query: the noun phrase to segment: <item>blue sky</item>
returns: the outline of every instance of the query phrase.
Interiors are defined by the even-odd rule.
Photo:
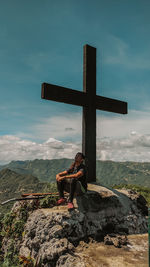
[[[38,156],[39,148],[36,156],[28,153],[34,143],[37,147],[57,143],[65,145],[70,142],[70,146],[77,145],[76,150],[81,147],[81,122],[82,108],[56,102],[41,100],[41,82],[47,82],[82,91],[83,45],[88,44],[97,48],[97,94],[108,97],[128,101],[129,115],[119,115],[107,112],[97,111],[97,143],[100,148],[104,145],[103,152],[98,151],[99,158],[119,160],[120,156],[114,158],[110,152],[112,142],[122,140],[129,146],[128,142],[134,144],[129,151],[132,155],[129,160],[142,160],[150,145],[150,132],[149,121],[150,109],[149,105],[150,99],[150,34],[150,0],[96,0],[92,1],[86,0],[79,1],[67,0],[34,0],[30,1],[9,0],[1,2],[0,15],[0,130],[0,143],[5,152],[5,156],[0,152],[0,162],[9,161],[5,158],[12,153],[13,146],[17,147],[19,141],[19,147],[9,160],[38,157],[45,158],[46,154],[45,150]],[[52,157],[70,157],[75,150],[57,149],[51,153]],[[108,151],[107,146],[101,143],[104,138],[106,142],[110,142]],[[117,155],[122,155],[122,146],[119,142],[121,147]],[[144,159],[149,161],[149,153]],[[7,149],[12,144],[12,151]],[[123,160],[128,160],[127,155]],[[48,151],[46,157],[50,157]]]

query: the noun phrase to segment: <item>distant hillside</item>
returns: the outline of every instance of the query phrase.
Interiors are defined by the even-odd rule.
[[[20,197],[23,192],[48,192],[52,191],[52,187],[56,187],[56,184],[51,184],[55,179],[56,173],[60,172],[67,169],[71,165],[72,161],[71,159],[55,159],[53,160],[45,160],[23,161],[12,161],[9,165],[1,166],[0,175],[0,203],[8,199],[16,197]],[[97,161],[97,181],[102,185],[111,187],[121,185],[121,187],[132,188],[141,193],[147,200],[150,206],[150,163],[121,162],[105,161]],[[5,212],[11,208],[13,202],[6,205],[0,207],[0,214]]]
[[[97,180],[103,185],[108,186],[112,186],[120,184],[132,184],[145,186],[150,188],[150,162],[143,163],[139,162],[125,162],[103,161],[97,161],[97,166],[96,170],[97,174]],[[48,182],[54,181],[57,173],[67,169],[71,164],[73,159],[65,159],[42,160],[37,159],[32,161],[14,161],[4,166],[0,166],[1,169],[8,168],[18,173],[23,174],[30,174],[36,177],[41,181],[50,181]]]
[[[110,186],[121,184],[133,184],[138,185],[145,186],[150,188],[150,162],[145,163],[137,162],[123,162],[103,161],[97,161],[97,178],[102,184]]]
[[[64,159],[44,160],[34,159],[36,160],[30,161],[13,161],[8,164],[4,166],[0,166],[0,169],[7,168],[21,174],[30,174],[36,177],[41,181],[55,181],[56,174],[68,168],[71,164],[73,160],[64,158]]]
[[[20,197],[22,193],[27,192],[31,192],[36,191],[34,192],[42,191],[47,184],[39,182],[38,178],[35,177],[31,175],[22,175],[15,172],[9,169],[4,169],[0,171],[0,203],[8,199],[19,197]],[[12,203],[1,206],[0,204],[0,214],[5,212],[8,210],[9,210],[13,203]]]

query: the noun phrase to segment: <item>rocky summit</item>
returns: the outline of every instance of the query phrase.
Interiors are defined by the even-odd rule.
[[[119,235],[120,240],[123,235],[123,245],[127,245],[127,236],[133,234],[142,234],[148,232],[148,210],[147,203],[144,197],[131,190],[120,189],[113,189],[95,184],[88,184],[88,192],[81,196],[76,196],[74,200],[75,209],[68,211],[67,206],[58,206],[52,205],[46,208],[35,205],[35,200],[28,201],[28,205],[27,202],[16,202],[12,208],[11,213],[14,216],[12,221],[11,228],[15,229],[13,222],[14,218],[19,218],[16,220],[20,221],[20,212],[23,212],[24,207],[27,213],[24,226],[17,237],[13,234],[13,245],[18,254],[20,260],[33,261],[33,266],[39,266],[50,267],[57,266],[66,267],[78,266],[82,267],[86,266],[84,261],[80,256],[76,254],[75,249],[81,241],[88,242],[91,240],[98,242],[105,241],[107,245],[110,242],[109,235],[115,236]],[[2,244],[3,260],[7,257],[11,236],[7,234],[3,236]],[[34,207],[32,210],[32,204]]]

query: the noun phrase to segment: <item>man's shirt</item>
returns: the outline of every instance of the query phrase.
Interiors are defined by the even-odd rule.
[[[81,183],[85,190],[87,190],[87,185],[86,174],[86,170],[85,165],[81,163],[79,166],[76,166],[72,168],[70,168],[66,170],[68,174],[74,174],[78,172],[78,171],[82,171],[83,173],[83,175],[78,178],[77,178]]]

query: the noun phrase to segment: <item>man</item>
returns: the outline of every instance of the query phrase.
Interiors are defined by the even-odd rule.
[[[57,205],[63,204],[67,201],[66,200],[64,197],[64,190],[68,192],[69,194],[68,209],[70,209],[74,208],[73,201],[74,194],[75,192],[79,194],[87,191],[87,187],[86,174],[85,166],[83,163],[85,157],[82,152],[78,152],[75,157],[75,160],[69,169],[56,175],[57,186],[59,193],[60,198],[57,202]]]

